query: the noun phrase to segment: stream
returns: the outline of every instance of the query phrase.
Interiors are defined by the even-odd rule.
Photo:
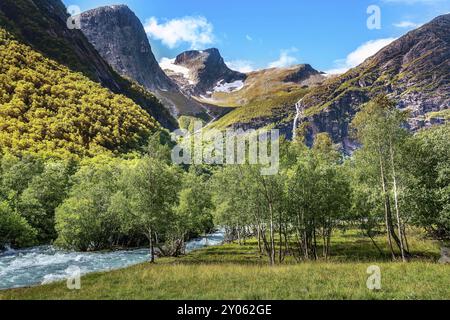
[[[0,253],[0,290],[14,288],[25,287],[42,284],[46,284],[67,279],[70,274],[72,268],[79,268],[82,275],[94,272],[98,272],[109,271],[124,268],[149,261],[150,257],[148,248],[107,252],[74,252],[61,250],[51,246],[41,246],[26,249],[16,250],[9,249]],[[185,251],[190,252],[208,246],[216,246],[223,243],[225,235],[223,230],[219,230],[202,238],[194,239],[188,242]]]

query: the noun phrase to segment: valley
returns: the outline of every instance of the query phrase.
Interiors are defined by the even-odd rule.
[[[427,22],[408,29],[381,48],[337,74],[320,70],[313,63],[297,58],[298,48],[282,50],[278,61],[235,70],[236,62],[229,59],[232,37],[212,35],[215,29],[205,17],[186,16],[172,21],[152,16],[147,21],[127,3],[90,8],[70,18],[79,19],[80,28],[67,28],[68,11],[61,0],[0,0],[0,300],[110,300],[137,299],[152,300],[197,299],[298,300],[426,300],[449,299],[450,193],[450,13],[437,15]],[[273,54],[263,40],[245,33],[236,48],[267,48],[251,51],[257,57]],[[266,31],[273,41],[289,36],[291,42],[302,42],[306,32],[289,27],[281,33]],[[69,290],[65,281],[72,266],[81,270],[81,290]],[[178,164],[175,153],[182,145],[193,146],[184,156],[192,160]],[[382,270],[381,288],[371,288],[371,270]],[[222,139],[225,132],[244,137],[243,143]],[[219,132],[220,142],[206,139]],[[332,30],[314,32],[328,37]],[[276,167],[276,172],[266,170],[268,165]],[[320,44],[316,41],[304,53]],[[206,161],[207,155],[220,161]]]

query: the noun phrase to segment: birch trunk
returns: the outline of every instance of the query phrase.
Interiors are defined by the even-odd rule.
[[[398,231],[400,239],[400,248],[402,259],[403,262],[407,262],[404,245],[403,241],[404,237],[403,232],[402,225],[400,217],[399,203],[398,198],[398,193],[397,182],[395,166],[394,156],[392,144],[392,141],[390,141],[390,154],[392,170],[393,180],[394,201],[395,205],[396,214],[398,229]]]

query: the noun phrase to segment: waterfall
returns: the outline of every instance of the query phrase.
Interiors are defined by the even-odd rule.
[[[296,109],[296,115],[295,119],[294,119],[292,136],[293,136],[292,140],[295,140],[296,136],[296,133],[298,125],[299,120],[303,113],[302,107],[302,103],[303,97],[302,99],[298,101],[295,105]]]

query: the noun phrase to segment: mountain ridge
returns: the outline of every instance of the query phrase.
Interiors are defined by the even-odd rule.
[[[409,127],[412,131],[437,123],[444,123],[446,118],[428,118],[427,114],[444,112],[450,108],[450,14],[438,17],[419,28],[409,32],[384,48],[361,64],[342,75],[328,80],[321,86],[315,89],[304,97],[302,105],[305,116],[301,122],[307,123],[309,127],[307,136],[310,141],[316,133],[323,132],[330,133],[334,141],[346,144],[349,134],[348,127],[351,120],[361,105],[379,94],[386,94],[392,99],[396,101],[399,108],[410,111]]]
[[[30,46],[35,50],[76,72],[80,72],[117,94],[122,94],[130,98],[150,114],[167,129],[172,130],[178,127],[176,121],[156,98],[135,83],[118,75],[100,55],[89,42],[81,31],[76,29],[68,29],[67,24],[68,14],[65,5],[59,0],[1,0],[0,5],[0,25],[12,34],[20,41]]]

